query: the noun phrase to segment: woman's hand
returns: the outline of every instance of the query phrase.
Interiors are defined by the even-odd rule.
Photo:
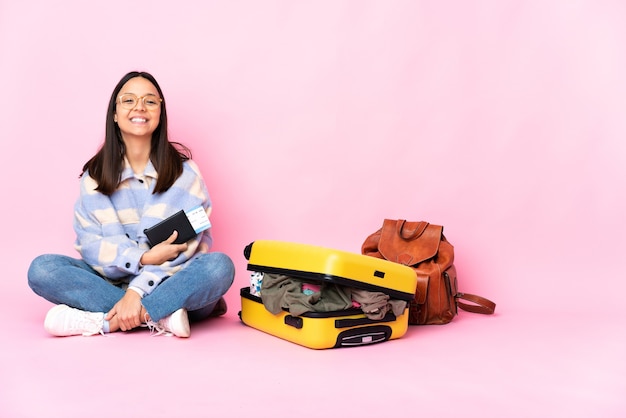
[[[140,262],[143,265],[160,265],[167,261],[175,259],[180,253],[187,250],[187,243],[179,244],[173,244],[178,235],[178,231],[174,231],[169,238],[153,247],[142,255]]]
[[[127,331],[137,327],[143,322],[141,315],[142,307],[140,294],[130,289],[124,295],[105,316],[105,320],[110,321],[115,317],[117,327],[123,331]]]

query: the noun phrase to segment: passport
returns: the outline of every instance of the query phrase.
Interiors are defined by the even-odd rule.
[[[197,234],[209,228],[211,225],[205,210],[202,206],[197,206],[187,211],[181,210],[151,227],[143,230],[152,246],[164,241],[176,230],[179,234],[173,244],[179,244],[187,242],[197,236]]]

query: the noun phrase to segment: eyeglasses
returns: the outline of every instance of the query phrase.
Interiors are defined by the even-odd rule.
[[[121,106],[126,109],[131,109],[135,108],[140,100],[147,109],[155,109],[159,107],[162,99],[152,94],[147,95],[139,97],[131,93],[126,93],[119,96],[118,100]]]

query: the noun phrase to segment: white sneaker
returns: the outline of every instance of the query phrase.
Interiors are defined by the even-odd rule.
[[[104,317],[104,313],[89,312],[73,308],[66,305],[58,305],[49,310],[44,321],[44,328],[51,334],[57,336],[67,336],[78,335],[89,336],[97,334],[105,335],[103,331]]]
[[[186,309],[182,308],[155,323],[154,321],[148,321],[147,324],[148,327],[154,335],[165,335],[169,336],[173,335],[178,337],[185,338],[190,337],[190,328],[189,321]]]

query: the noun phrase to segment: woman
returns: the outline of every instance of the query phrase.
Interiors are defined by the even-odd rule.
[[[28,272],[28,282],[34,292],[57,305],[49,311],[44,322],[45,330],[56,336],[101,334],[145,326],[158,333],[190,337],[190,322],[224,314],[226,306],[223,296],[232,284],[234,277],[234,266],[228,255],[209,251],[212,243],[210,228],[185,243],[175,243],[178,234],[176,230],[165,241],[151,245],[143,231],[182,209],[187,210],[200,206],[210,215],[211,204],[204,181],[187,148],[168,140],[166,105],[161,89],[152,75],[144,72],[130,72],[123,77],[114,89],[108,106],[105,141],[99,151],[84,165],[80,179],[80,195],[75,205],[74,228],[77,236],[75,246],[82,258],[77,259],[61,255],[42,255],[33,260]]]

